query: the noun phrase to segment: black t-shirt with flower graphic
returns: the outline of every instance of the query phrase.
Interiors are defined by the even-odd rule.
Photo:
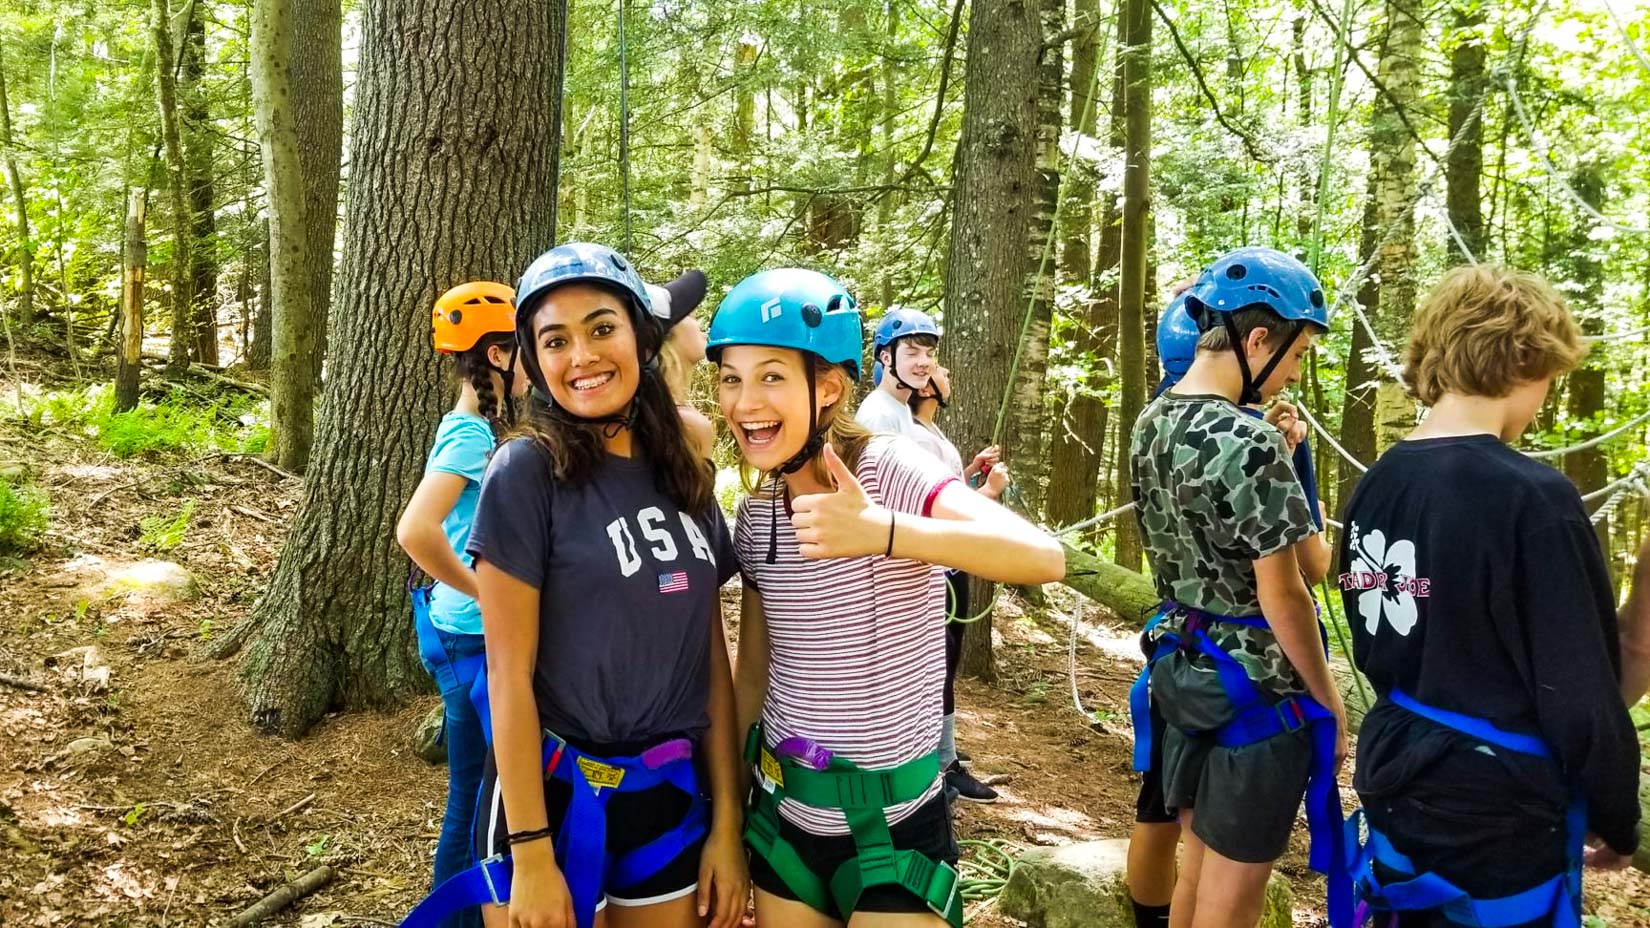
[[[1557,763],[1484,745],[1383,702],[1367,717],[1360,735],[1355,784],[1373,821],[1423,867],[1434,866],[1470,892],[1515,891],[1562,868],[1563,811],[1575,793],[1587,801],[1589,828],[1617,851],[1631,852],[1637,839],[1639,746],[1618,689],[1620,659],[1611,585],[1596,536],[1575,487],[1560,473],[1485,435],[1398,442],[1368,471],[1344,514],[1338,578],[1354,642],[1355,661],[1381,695],[1397,688],[1422,703],[1487,720],[1502,729],[1541,737]]]

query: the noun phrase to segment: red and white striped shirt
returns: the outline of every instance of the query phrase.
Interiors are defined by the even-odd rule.
[[[747,497],[740,505],[734,539],[745,583],[760,592],[770,641],[769,680],[762,721],[769,748],[792,735],[807,738],[864,769],[892,768],[938,749],[944,672],[944,586],[941,572],[920,561],[871,556],[823,560],[803,559],[781,500]],[[907,438],[881,434],[868,441],[855,472],[871,499],[894,512],[927,517],[939,492],[954,480],[941,463]],[[812,834],[848,834],[843,813],[786,800],[779,809],[784,817]],[[902,820],[942,789],[938,778],[920,799],[888,809],[889,824]],[[768,563],[770,528],[777,528],[776,563]]]

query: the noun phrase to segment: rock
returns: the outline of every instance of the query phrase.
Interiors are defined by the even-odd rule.
[[[183,567],[173,562],[160,560],[145,560],[134,563],[114,563],[76,591],[80,598],[95,602],[103,602],[117,599],[138,600],[150,605],[165,606],[180,604],[194,599],[198,593],[194,577]]]
[[[1032,928],[1134,928],[1134,918],[1126,885],[1127,839],[1112,839],[1030,850],[1021,856],[997,903],[1002,914],[1025,922]],[[1268,886],[1266,907],[1258,928],[1291,928],[1292,895],[1286,878],[1275,872]]]
[[[77,756],[85,756],[103,753],[114,749],[114,745],[109,740],[99,737],[83,737],[70,742],[67,746],[68,753]]]
[[[441,739],[444,723],[444,706],[436,706],[418,722],[413,735],[413,750],[416,756],[428,763],[435,765],[444,764],[447,759],[445,742]]]
[[[74,679],[88,683],[95,689],[102,690],[110,687],[111,669],[96,646],[88,645],[73,648],[55,655],[47,661],[47,666],[54,666],[65,669],[73,674]]]

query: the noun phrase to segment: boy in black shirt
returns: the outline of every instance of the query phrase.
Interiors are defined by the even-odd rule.
[[[1391,844],[1372,838],[1357,876],[1373,909],[1395,909],[1404,928],[1460,923],[1481,903],[1526,893],[1521,902],[1490,903],[1501,907],[1502,925],[1575,925],[1579,915],[1580,830],[1602,841],[1591,863],[1618,867],[1637,845],[1639,750],[1621,695],[1617,624],[1605,562],[1578,492],[1562,474],[1509,448],[1541,408],[1553,379],[1573,368],[1585,352],[1564,302],[1543,279],[1507,268],[1481,265],[1448,271],[1419,309],[1407,351],[1405,384],[1431,411],[1423,424],[1384,455],[1361,481],[1344,517],[1339,580],[1354,639],[1355,661],[1381,696],[1361,730],[1355,782],[1370,828]],[[1396,885],[1430,872],[1452,890],[1405,903]]]

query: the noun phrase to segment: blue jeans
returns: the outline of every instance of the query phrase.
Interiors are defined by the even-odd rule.
[[[434,885],[438,886],[451,877],[475,865],[473,833],[481,781],[487,750],[480,719],[470,699],[470,690],[482,662],[484,639],[481,635],[454,634],[435,627],[429,619],[427,590],[414,590],[413,597],[415,622],[421,660],[440,690],[444,704],[444,737],[447,749],[449,777],[447,804],[434,863]],[[445,920],[443,928],[481,928],[480,912],[473,908]]]

